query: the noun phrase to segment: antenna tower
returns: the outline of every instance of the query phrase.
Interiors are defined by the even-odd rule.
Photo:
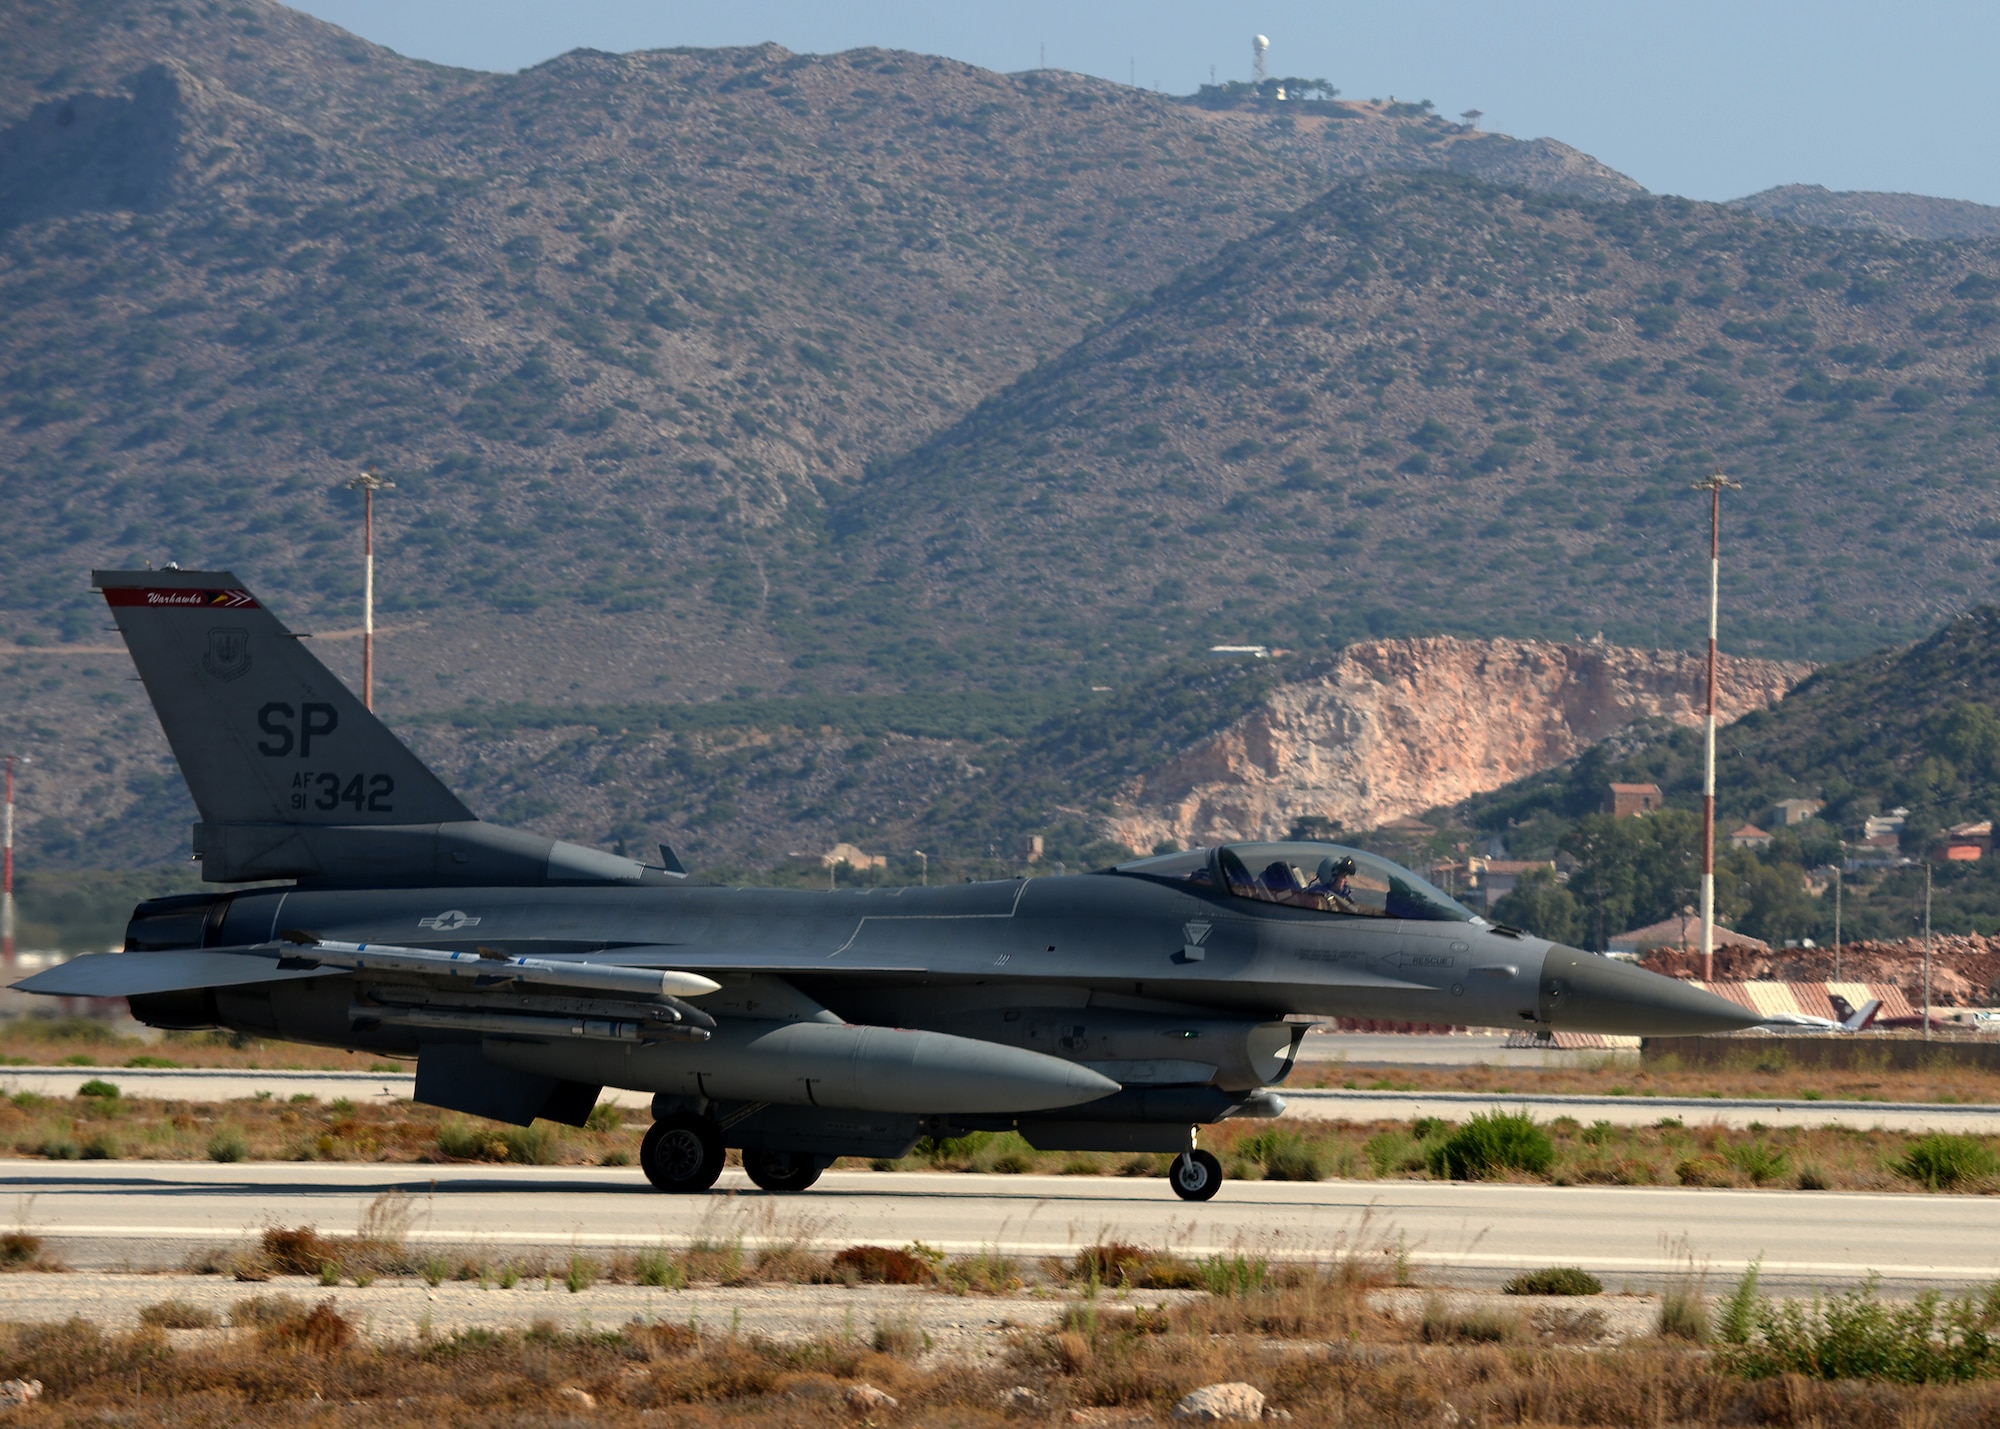
[[[1267,78],[1266,57],[1270,42],[1267,36],[1260,34],[1253,37],[1253,59],[1254,81],[1260,88]]]

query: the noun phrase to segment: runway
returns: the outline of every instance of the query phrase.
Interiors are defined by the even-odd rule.
[[[1290,1089],[1279,1086],[1289,1116],[1305,1119],[1359,1122],[1409,1120],[1427,1115],[1458,1121],[1482,1111],[1526,1109],[1540,1121],[1568,1115],[1586,1124],[1601,1120],[1618,1125],[1651,1125],[1667,1117],[1692,1125],[1799,1127],[1833,1125],[1864,1129],[2000,1133],[2000,1105],[1736,1099]],[[82,1068],[65,1066],[0,1069],[0,1095],[23,1091],[71,1098],[87,1080],[109,1079],[127,1095],[163,1100],[226,1101],[267,1094],[281,1101],[295,1095],[380,1102],[407,1100],[414,1094],[414,1075],[402,1073],[173,1069]],[[627,1108],[642,1120],[651,1100],[646,1093],[606,1088],[602,1099]]]
[[[1893,1286],[1959,1285],[2000,1277],[2000,1244],[1992,1237],[1993,1203],[1988,1197],[1399,1182],[1230,1182],[1206,1205],[1179,1202],[1162,1179],[832,1172],[805,1195],[767,1196],[732,1169],[712,1194],[680,1198],[652,1192],[634,1169],[451,1166],[427,1169],[354,1163],[244,1164],[0,1161],[0,1181],[18,1195],[13,1218],[77,1267],[174,1267],[191,1251],[246,1242],[268,1226],[313,1224],[326,1234],[353,1233],[364,1210],[385,1192],[408,1197],[411,1242],[513,1251],[629,1248],[741,1237],[750,1245],[802,1241],[821,1248],[918,1240],[955,1254],[988,1248],[1024,1258],[1066,1254],[1098,1240],[1120,1239],[1197,1256],[1240,1250],[1282,1258],[1324,1257],[1351,1247],[1383,1258],[1400,1239],[1416,1267],[1454,1283],[1491,1284],[1522,1268],[1568,1263],[1592,1269],[1612,1288],[1655,1289],[1691,1253],[1719,1281],[1759,1256],[1775,1287],[1852,1284],[1877,1271]]]

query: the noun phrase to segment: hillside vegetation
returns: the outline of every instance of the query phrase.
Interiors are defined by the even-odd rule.
[[[1719,731],[1717,770],[1718,831],[1724,840],[1719,895],[1723,915],[1754,936],[1832,938],[1833,899],[1806,894],[1803,873],[1841,858],[1841,839],[1858,845],[1866,817],[1898,807],[1909,810],[1899,852],[1922,860],[1947,826],[1992,818],[2000,809],[2000,608],[1982,605],[1912,646],[1821,670],[1772,709],[1752,713]],[[1451,823],[1504,838],[1516,854],[1537,857],[1567,852],[1583,865],[1568,879],[1578,907],[1566,912],[1559,899],[1516,904],[1514,916],[1596,938],[1672,915],[1689,902],[1698,877],[1703,748],[1701,731],[1657,727],[1603,743],[1566,766],[1467,802],[1447,816]],[[1923,870],[1908,866],[1880,874],[1864,871],[1843,908],[1843,937],[1908,937],[1921,913]],[[1934,927],[1951,933],[2000,927],[2000,874],[1991,860],[1935,866]],[[1767,827],[1776,801],[1795,797],[1824,799],[1821,817],[1782,831],[1762,856],[1727,848],[1727,833],[1747,822]],[[1673,807],[1659,818],[1612,820],[1600,813],[1608,783],[1657,782]]]
[[[1650,195],[1562,144],[1480,134],[1396,101],[1189,102],[1056,71],[1002,76],[939,58],[871,49],[818,57],[760,48],[569,54],[512,76],[412,62],[268,0],[103,1],[0,11],[0,736],[31,756],[27,809],[43,868],[159,864],[184,852],[185,795],[83,573],[143,561],[233,567],[348,676],[360,584],[349,477],[366,463],[397,482],[381,509],[382,708],[494,817],[593,842],[712,837],[716,864],[752,868],[836,833],[983,857],[1036,828],[1074,860],[1117,780],[1240,713],[1263,677],[1185,664],[1214,641],[1269,643],[1314,660],[1363,635],[1590,636],[1656,648],[1692,644],[1701,624],[1701,512],[1685,483],[1719,466],[1732,472],[1726,642],[1739,652],[1832,659],[1913,637],[1996,592],[1991,540],[2000,533],[2000,248],[1887,236],[1845,208],[1818,227]]]
[[[1232,638],[1308,647],[1386,632],[1593,634],[1651,647],[1693,643],[1704,614],[1706,513],[1687,483],[1722,468],[1745,484],[1729,501],[1730,646],[1763,655],[1851,653],[1931,627],[1933,610],[1994,590],[1991,540],[2000,530],[2000,269],[1994,251],[1797,227],[1674,199],[1595,204],[1426,175],[1356,180],[1194,269],[869,481],[838,509],[839,553],[891,560],[936,627],[1088,661],[1139,658],[1201,638]]]

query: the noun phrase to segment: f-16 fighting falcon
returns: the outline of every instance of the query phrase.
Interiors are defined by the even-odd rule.
[[[770,1191],[803,1191],[839,1156],[900,1157],[920,1138],[1013,1128],[1039,1149],[1175,1151],[1168,1180],[1183,1199],[1208,1200],[1223,1180],[1219,1160],[1196,1144],[1200,1127],[1231,1117],[1276,1117],[1305,1025],[1289,1013],[1639,1035],[1744,1028],[1758,1016],[1704,990],[1488,922],[1406,869],[1361,850],[1320,843],[1248,842],[1143,858],[1089,874],[914,888],[812,891],[694,886],[664,845],[660,867],[480,821],[230,573],[174,570],[95,572],[199,810],[192,843],[206,882],[266,886],[155,899],[134,909],[123,952],[85,955],[15,985],[42,994],[128,998],[135,1017],[157,1028],[214,1028],[415,1059],[418,1101],[506,1122],[583,1122],[606,1085],[653,1094],[640,1162],[661,1191],[707,1191],[735,1147],[751,1180]]]

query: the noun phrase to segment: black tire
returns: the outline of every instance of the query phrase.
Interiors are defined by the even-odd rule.
[[[746,1150],[743,1154],[743,1167],[750,1180],[765,1191],[776,1193],[804,1192],[818,1180],[823,1169],[814,1157],[802,1153],[766,1150]]]
[[[711,1119],[682,1114],[657,1120],[643,1136],[640,1151],[640,1165],[654,1188],[671,1193],[700,1193],[714,1186],[725,1163],[726,1153],[717,1127]]]
[[[1219,1160],[1207,1150],[1194,1150],[1177,1155],[1169,1167],[1168,1178],[1173,1190],[1181,1199],[1189,1201],[1205,1201],[1214,1197],[1223,1182],[1223,1172]]]

